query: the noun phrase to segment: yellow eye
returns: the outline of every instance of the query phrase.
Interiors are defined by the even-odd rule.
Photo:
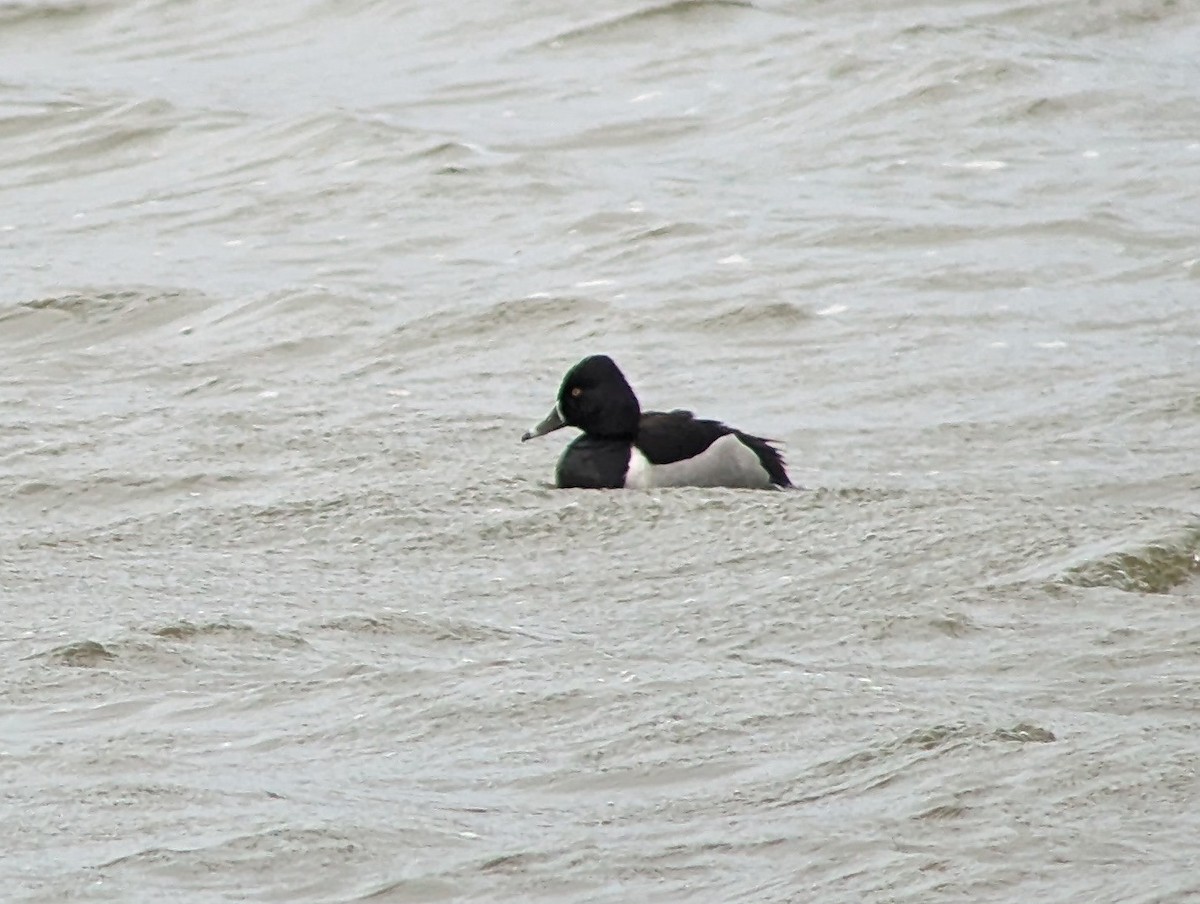
[[[571,389],[570,394],[571,396],[576,398],[580,396],[583,391],[581,387],[576,386]]]

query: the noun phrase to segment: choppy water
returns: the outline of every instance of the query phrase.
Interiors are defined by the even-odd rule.
[[[758,3],[181,3],[67,1],[0,5],[0,827],[5,901],[741,901],[1177,901],[1200,899],[1200,607],[1200,282],[1200,7],[1188,2]],[[784,440],[799,492],[564,493],[548,486],[564,435],[520,445],[571,362],[601,350],[617,357],[648,406],[684,406]]]

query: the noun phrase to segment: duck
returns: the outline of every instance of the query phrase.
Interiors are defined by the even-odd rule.
[[[689,410],[642,411],[637,396],[622,371],[609,356],[600,354],[586,357],[567,371],[559,388],[556,404],[544,419],[521,436],[522,443],[569,426],[583,431],[563,452],[557,464],[555,477],[558,488],[616,489],[646,489],[681,486],[780,489],[792,487],[778,442],[741,431],[716,420],[699,419]]]

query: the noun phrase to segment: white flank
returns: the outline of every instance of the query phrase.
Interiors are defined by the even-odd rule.
[[[624,486],[630,489],[645,489],[676,486],[753,488],[772,488],[768,473],[753,450],[742,444],[736,435],[728,434],[718,439],[703,452],[692,458],[664,465],[653,465],[636,447],[632,449]]]

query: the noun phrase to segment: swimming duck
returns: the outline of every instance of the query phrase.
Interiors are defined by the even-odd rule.
[[[584,431],[564,450],[556,468],[556,483],[559,488],[649,488],[671,486],[724,487],[773,489],[791,486],[780,451],[767,439],[751,435],[714,420],[696,419],[691,411],[642,412],[637,397],[616,363],[605,354],[585,358],[567,372],[558,391],[557,403],[546,418],[522,436],[523,442],[569,425]]]

